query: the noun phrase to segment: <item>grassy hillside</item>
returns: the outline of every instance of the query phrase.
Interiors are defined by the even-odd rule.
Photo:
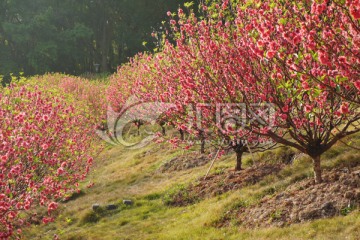
[[[181,170],[174,170],[174,168],[164,168],[165,164],[180,158],[182,162],[199,157],[197,152],[185,153],[180,149],[173,149],[165,143],[161,144],[154,143],[141,149],[129,150],[121,146],[109,147],[99,156],[94,170],[88,180],[96,184],[91,188],[84,187],[81,193],[61,205],[56,222],[46,225],[33,226],[26,231],[25,236],[29,239],[52,239],[55,233],[62,239],[360,239],[360,216],[357,195],[351,205],[340,210],[336,217],[292,224],[283,224],[277,228],[277,223],[282,214],[275,210],[266,221],[268,227],[247,224],[241,212],[254,210],[268,199],[280,198],[285,191],[291,193],[295,187],[299,193],[307,191],[304,184],[312,181],[311,160],[302,155],[293,154],[291,149],[279,149],[263,154],[246,155],[244,159],[246,169],[260,169],[261,164],[277,164],[282,167],[277,173],[261,175],[243,185],[232,182],[232,190],[227,190],[229,175],[238,178],[243,174],[251,175],[252,171],[232,172],[235,162],[235,156],[230,153],[217,160],[207,181],[203,180],[210,163],[196,167],[188,165]],[[349,174],[360,169],[360,152],[340,144],[326,153],[323,160],[324,174],[342,172]],[[122,203],[123,198],[135,201],[133,205],[127,206]],[[105,210],[107,204],[116,204],[117,210]],[[352,145],[359,145],[360,136],[354,136]],[[97,203],[103,206],[95,212],[92,209],[92,205]],[[291,164],[284,164],[290,153],[293,160]],[[180,206],[172,206],[176,200],[180,197]],[[332,195],[325,191],[325,198]],[[256,217],[248,214],[247,219]],[[204,184],[202,191],[199,184]]]

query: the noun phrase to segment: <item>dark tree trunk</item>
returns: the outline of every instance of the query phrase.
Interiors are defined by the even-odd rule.
[[[137,134],[139,137],[140,133],[140,128],[143,124],[144,123],[140,120],[134,120],[134,122],[133,122],[137,128]]]
[[[237,151],[236,154],[236,164],[235,171],[239,171],[242,170],[242,159],[243,151]]]
[[[315,183],[318,184],[322,182],[322,174],[321,165],[320,156],[321,155],[312,157],[313,162],[314,174],[315,179]]]
[[[111,45],[111,25],[110,20],[104,19],[103,28],[103,30],[100,44],[101,56],[101,72],[109,72],[109,56]]]
[[[247,151],[247,149],[244,145],[244,144],[240,142],[233,145],[232,144],[232,148],[236,154],[236,164],[235,171],[241,171],[242,169],[242,157],[243,153]]]
[[[203,136],[201,136],[201,147],[200,152],[201,154],[205,154],[205,137]]]
[[[201,142],[201,147],[200,152],[201,154],[205,154],[205,139],[202,139]]]
[[[179,129],[180,137],[181,140],[184,141],[184,131],[181,129]]]
[[[161,127],[162,131],[162,135],[165,136],[166,135],[166,131],[165,126],[166,122],[161,120],[159,123],[159,124]]]
[[[102,72],[106,72],[108,71],[107,60],[107,41],[107,34],[106,27],[107,29],[107,24],[105,23],[103,27],[103,33],[101,43],[101,68]]]

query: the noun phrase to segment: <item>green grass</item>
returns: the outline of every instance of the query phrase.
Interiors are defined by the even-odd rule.
[[[182,171],[169,173],[161,173],[156,171],[161,165],[175,156],[182,154],[182,150],[175,150],[166,144],[152,144],[141,149],[133,150],[128,150],[120,146],[107,148],[97,160],[94,170],[83,185],[87,185],[89,180],[95,182],[94,187],[82,190],[82,194],[76,196],[70,201],[61,204],[60,213],[55,222],[48,225],[33,226],[24,231],[26,239],[52,239],[54,234],[58,234],[61,239],[164,239],[282,239],[359,239],[360,233],[360,214],[358,209],[353,209],[340,217],[315,221],[282,228],[244,229],[234,216],[227,213],[244,206],[248,207],[257,202],[263,197],[282,191],[288,186],[299,180],[313,176],[310,159],[305,156],[299,156],[292,165],[288,165],[276,175],[267,176],[257,184],[218,196],[200,201],[185,207],[175,207],[167,206],[166,202],[173,192],[205,175],[210,163],[204,166]],[[324,155],[322,164],[325,169],[348,166],[360,160],[360,152],[339,144]],[[216,161],[211,173],[222,174],[235,166],[235,157],[232,153]],[[271,154],[258,155],[254,156],[255,163],[261,161],[282,161],[281,157],[292,151],[288,149],[283,151],[278,149],[273,152],[274,157],[270,159]],[[92,212],[92,206],[95,202],[105,206],[109,204],[116,204],[118,208],[112,211],[102,209],[98,212]],[[225,217],[231,217],[230,226],[221,228],[214,227],[215,223]],[[248,167],[254,163],[251,155],[244,155],[244,166]],[[133,206],[123,206],[122,199],[131,199],[135,202]],[[277,218],[281,213],[274,212],[272,217]],[[359,137],[355,136],[355,142],[360,143]]]

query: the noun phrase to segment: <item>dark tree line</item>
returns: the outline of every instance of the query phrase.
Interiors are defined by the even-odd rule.
[[[0,75],[22,72],[26,75],[41,74],[45,72],[63,72],[76,75],[88,72],[95,72],[95,65],[100,64],[99,72],[110,72],[115,71],[117,66],[127,61],[132,56],[141,51],[148,51],[156,48],[156,40],[150,35],[154,31],[161,31],[162,21],[166,19],[167,10],[174,11],[186,2],[182,0],[63,0],[34,0],[30,1],[20,0],[0,0]]]

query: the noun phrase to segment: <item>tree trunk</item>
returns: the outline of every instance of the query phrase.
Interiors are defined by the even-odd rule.
[[[184,141],[184,131],[181,129],[179,129],[180,137],[181,140]]]
[[[201,137],[201,147],[200,152],[201,154],[205,154],[205,138],[203,137]]]
[[[106,72],[107,70],[107,53],[106,38],[107,36],[106,27],[107,29],[106,22],[103,27],[103,30],[101,42],[101,68],[102,72]]]
[[[201,154],[205,154],[205,138],[206,140],[205,136],[205,132],[203,130],[199,130],[199,136],[201,143],[201,147],[200,152]]]
[[[322,174],[321,167],[320,155],[318,156],[312,157],[313,161],[314,175],[315,179],[315,183],[318,184],[322,182],[322,179],[321,172]]]
[[[166,130],[164,126],[165,125],[161,125],[162,131],[162,135],[165,136],[166,134]]]
[[[101,72],[109,72],[108,61],[108,60],[110,49],[110,26],[109,20],[104,19],[102,36],[101,41]]]
[[[239,171],[242,170],[242,159],[243,151],[237,151],[236,154],[236,164],[235,171]]]
[[[137,135],[140,136],[140,125],[138,125],[137,128]]]

